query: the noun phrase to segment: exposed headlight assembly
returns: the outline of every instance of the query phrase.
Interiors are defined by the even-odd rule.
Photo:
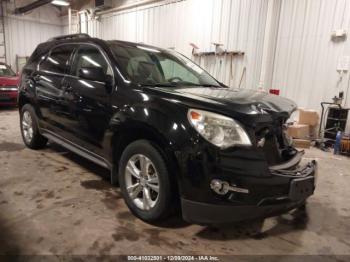
[[[211,143],[223,149],[235,146],[251,146],[252,144],[248,135],[241,125],[233,119],[222,115],[210,112],[194,109],[190,109],[188,112],[188,119],[191,124],[197,131],[202,137]]]

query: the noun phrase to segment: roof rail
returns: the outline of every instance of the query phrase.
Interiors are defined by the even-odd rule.
[[[51,38],[47,41],[53,41],[69,39],[82,38],[89,38],[91,37],[87,34],[83,33],[79,33],[77,34],[73,34],[65,35]]]

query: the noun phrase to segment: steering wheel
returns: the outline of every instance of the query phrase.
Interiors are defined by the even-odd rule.
[[[179,82],[183,81],[183,79],[179,77],[173,77],[167,80],[170,82],[171,83],[172,82],[176,82],[174,83]],[[174,81],[174,80],[178,80],[179,81]]]

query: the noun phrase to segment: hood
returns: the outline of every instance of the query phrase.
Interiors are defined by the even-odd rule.
[[[209,111],[212,110],[216,112],[238,118],[243,122],[248,123],[253,120],[256,122],[270,122],[278,118],[282,118],[287,119],[294,110],[296,110],[297,106],[294,102],[286,98],[254,90],[244,89],[239,89],[195,87],[167,88],[152,88],[152,92],[161,92],[163,95],[172,97],[172,99],[177,99],[181,102],[186,104],[190,107],[202,109]]]
[[[0,86],[17,86],[19,83],[19,77],[17,76],[9,76],[5,77],[3,76],[4,77],[0,77]]]

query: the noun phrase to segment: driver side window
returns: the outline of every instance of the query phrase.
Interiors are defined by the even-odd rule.
[[[82,46],[84,47],[80,47],[76,55],[76,57],[73,64],[71,74],[74,76],[79,76],[79,73],[80,69],[85,68],[102,68],[103,71],[105,75],[113,76],[112,70],[107,62],[105,58],[97,48],[93,46]]]

